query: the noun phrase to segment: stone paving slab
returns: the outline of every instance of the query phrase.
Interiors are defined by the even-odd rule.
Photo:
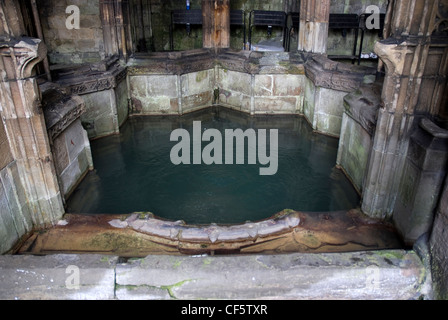
[[[117,298],[129,298],[135,289],[139,289],[139,296],[144,297],[146,287],[148,299],[152,296],[155,288],[165,289],[171,298],[182,299],[414,299],[419,298],[422,281],[425,271],[418,256],[413,252],[396,250],[392,251],[327,254],[248,255],[235,257],[227,256],[212,257],[208,256],[187,257],[169,256],[149,256],[143,259],[134,260],[122,265],[117,265],[116,281],[118,286],[116,292]]]
[[[118,258],[113,256],[60,254],[44,256],[20,255],[6,255],[0,256],[0,299],[5,300],[101,300],[114,299],[115,282],[115,266]]]
[[[116,256],[66,254],[42,256],[20,255],[8,255],[0,256],[0,299],[23,299],[102,300],[119,299],[123,300],[138,299],[153,300],[180,299],[184,300],[209,299],[416,299],[426,295],[424,283],[428,272],[415,251],[394,250],[380,251],[318,254],[302,254],[217,256],[183,256],[153,255],[124,262]]]

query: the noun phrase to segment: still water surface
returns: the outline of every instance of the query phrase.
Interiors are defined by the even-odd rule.
[[[294,116],[263,116],[251,117],[243,113],[218,107],[208,109],[179,117],[141,117],[129,119],[123,126],[120,134],[92,141],[91,146],[95,170],[89,173],[67,201],[67,213],[119,214],[143,211],[150,211],[161,217],[174,220],[183,220],[189,223],[235,223],[265,219],[284,209],[313,212],[344,210],[356,207],[360,198],[342,172],[335,168],[338,144],[337,139],[313,133],[305,119]],[[261,164],[227,165],[173,165],[170,160],[170,150],[178,143],[169,141],[172,130],[179,128],[187,129],[192,137],[193,121],[201,121],[202,130],[214,128],[221,131],[224,139],[224,129],[267,129],[267,141],[269,141],[269,129],[278,129],[278,172],[271,176],[258,175]],[[203,148],[210,142],[201,142]],[[268,155],[271,146],[267,146]]]

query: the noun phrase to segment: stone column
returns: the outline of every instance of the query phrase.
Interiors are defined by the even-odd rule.
[[[118,55],[118,37],[116,29],[115,16],[115,1],[105,0],[100,0],[99,4],[100,12],[100,16],[102,24],[103,30],[104,47],[106,56]]]
[[[230,0],[202,0],[203,29],[203,48],[230,48]]]
[[[392,10],[392,17],[390,25],[390,38],[377,42],[375,46],[375,51],[386,66],[386,73],[382,93],[382,105],[379,111],[377,124],[365,182],[362,206],[363,211],[373,217],[383,218],[390,217],[393,213],[404,162],[407,153],[410,135],[416,124],[415,117],[420,116],[431,116],[438,113],[438,106],[429,106],[422,108],[425,102],[426,90],[422,90],[422,82],[434,66],[427,64],[428,57],[431,46],[431,37],[435,28],[436,16],[439,0],[395,0],[390,3],[388,10]]]
[[[329,23],[329,18],[330,0],[302,0],[300,7],[300,18],[299,41],[298,50],[308,52],[326,54],[327,48],[328,31]]]
[[[100,0],[100,15],[102,23],[103,31],[104,44],[106,55],[109,56],[117,55],[126,60],[128,52],[128,43],[127,39],[129,36],[129,24],[127,20],[127,14],[129,7],[129,2],[125,0]]]
[[[41,227],[53,224],[64,215],[63,205],[57,179],[43,114],[40,102],[40,91],[36,80],[33,76],[33,67],[46,56],[46,48],[40,39],[28,38],[11,39],[10,41],[0,42],[0,110],[12,156],[17,165],[21,183],[25,191],[26,199],[34,226]]]

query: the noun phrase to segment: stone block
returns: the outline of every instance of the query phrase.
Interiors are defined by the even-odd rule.
[[[13,160],[8,140],[4,126],[2,121],[0,121],[0,169],[2,169]]]
[[[342,167],[345,173],[347,174],[357,190],[362,193],[365,172],[366,174],[368,160],[370,153],[372,142],[372,137],[362,126],[351,117],[345,113],[343,115],[340,139],[338,151],[337,164]]]
[[[314,112],[315,94],[314,94],[316,89],[312,81],[307,78],[305,80],[305,86],[304,105],[304,109],[303,111],[305,116],[311,124],[313,118]]]
[[[68,165],[70,161],[68,154],[66,142],[65,134],[64,132],[58,136],[54,139],[52,149],[54,158],[55,168],[58,175],[60,175]]]
[[[114,299],[114,291],[115,265],[118,257],[95,255],[63,255],[33,256],[27,256],[5,255],[0,257],[0,299],[9,300],[98,300]]]
[[[446,240],[448,237],[448,228],[446,227],[448,224],[448,205],[443,206],[448,200],[448,186],[445,182],[445,189],[442,195],[442,199],[440,203],[439,210],[435,218],[434,224],[432,229],[430,241],[430,247],[432,262],[431,266],[432,272],[432,277],[434,285],[435,299],[448,300],[448,265],[446,262],[446,258],[448,255],[448,243]]]
[[[76,158],[72,161],[70,163],[60,175],[60,179],[62,186],[62,192],[66,197],[70,192],[78,183],[85,173],[89,170],[90,166],[87,155],[87,152],[84,148],[83,151],[78,154]]]
[[[202,108],[211,106],[213,102],[213,92],[211,91],[206,91],[208,92],[204,92],[197,94],[187,96],[183,96],[181,100],[182,102],[182,112],[184,113],[196,110]]]
[[[251,96],[251,75],[247,73],[240,72],[219,68],[219,70],[217,73],[217,86],[220,90],[224,90],[232,93],[237,92],[243,95]]]
[[[114,90],[112,89],[81,95],[85,102],[86,112],[81,117],[81,121],[86,124],[86,128],[89,138],[96,138],[119,132],[118,121],[116,115],[116,106]]]
[[[392,251],[333,254],[252,255],[232,257],[228,256],[196,256],[192,257],[178,256],[149,256],[143,259],[137,259],[116,266],[116,284],[124,297],[138,289],[138,296],[143,299],[150,299],[155,296],[159,297],[168,296],[175,299],[416,299],[422,294],[419,290],[421,280],[425,270],[418,256],[413,251]],[[166,290],[165,294],[159,290]]]
[[[274,80],[273,91],[273,96],[299,96],[303,95],[304,89],[304,75],[283,75],[275,74],[273,80]]]
[[[128,117],[129,111],[128,104],[128,93],[127,82],[123,81],[119,83],[115,89],[115,96],[117,109],[117,113],[118,125],[120,126],[125,122]]]
[[[339,137],[340,135],[341,128],[342,122],[342,117],[327,114],[319,112],[315,114],[315,130],[321,133],[335,137]]]
[[[85,134],[85,131],[81,124],[81,123],[78,119],[68,127],[65,132],[65,141],[67,148],[69,158],[71,162],[75,160],[78,156],[89,144],[89,142]]]
[[[394,220],[400,232],[407,243],[412,243],[417,240],[420,236],[430,231],[434,218],[434,213],[439,201],[439,195],[443,187],[444,179],[446,175],[446,166],[448,159],[448,131],[438,127],[433,123],[426,119],[422,119],[420,123],[420,127],[415,130],[411,137],[408,149],[408,153],[404,162],[403,173],[400,181],[394,215]]]
[[[179,96],[178,80],[178,76],[170,75],[147,75],[143,76],[131,76],[129,81],[132,100],[134,110],[138,110],[142,114],[178,114],[179,110],[177,101]]]
[[[181,87],[182,96],[188,96],[196,94],[201,94],[206,91],[213,91],[214,85],[215,73],[214,68],[210,70],[204,70],[187,74],[181,75],[181,83],[182,89]]]
[[[273,96],[274,94],[274,82],[273,75],[255,75],[254,88],[254,96]]]
[[[323,88],[316,88],[316,92],[315,111],[320,113],[335,116],[342,118],[342,115],[345,110],[344,105],[344,98],[347,94],[346,92],[329,89]]]
[[[6,193],[3,186],[2,180],[0,180],[0,253],[4,253],[10,249],[15,243],[19,239],[19,235],[15,227],[14,222],[13,215],[17,213],[12,212]]]
[[[269,113],[286,114],[297,113],[300,108],[298,98],[294,97],[255,97],[255,113],[260,113],[264,114]]]
[[[251,97],[248,95],[243,94],[239,92],[220,89],[219,100],[219,104],[225,106],[249,113],[251,110]]]
[[[16,225],[19,233],[22,234],[32,229],[33,223],[28,205],[27,199],[27,195],[25,194],[25,190],[22,184],[18,167],[16,162],[12,162],[0,173],[7,196],[9,200],[10,207],[13,212],[17,212],[18,214],[13,216],[18,219]]]

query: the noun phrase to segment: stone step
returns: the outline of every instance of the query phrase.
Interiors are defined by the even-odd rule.
[[[416,252],[403,250],[384,250],[343,253],[260,255],[217,256],[182,256],[152,255],[145,258],[131,259],[125,262],[117,256],[82,254],[62,254],[42,256],[22,255],[0,255],[0,300],[17,299],[57,300],[84,299],[88,300],[177,299],[330,299],[414,299],[425,298],[428,293],[425,285],[428,272]]]

